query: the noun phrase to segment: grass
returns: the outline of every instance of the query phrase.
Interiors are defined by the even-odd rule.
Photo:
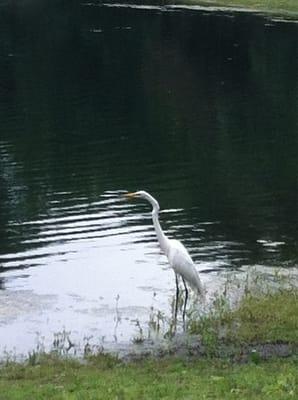
[[[119,3],[154,5],[182,5],[212,7],[225,7],[233,9],[237,8],[237,9],[241,8],[247,10],[257,11],[262,13],[280,17],[285,17],[297,19],[298,15],[298,4],[297,0],[125,0]],[[108,1],[106,2],[113,2],[112,0]]]
[[[277,293],[269,294],[265,297],[259,296],[260,297],[248,296],[244,298],[239,308],[229,315],[229,319],[230,327],[232,321],[237,323],[237,328],[230,330],[229,335],[230,340],[240,340],[244,342],[276,342],[283,341],[291,343],[298,343],[298,293],[295,291],[282,290]]]
[[[294,13],[297,17],[298,11],[298,4],[297,0],[183,0],[179,1],[177,0],[172,2],[168,1],[167,3],[171,4],[171,3],[196,5],[217,6],[234,7],[232,8],[238,7],[257,10],[267,12],[281,14]]]
[[[297,386],[297,360],[273,360],[256,365],[252,362],[247,364],[237,365],[221,360],[207,360],[187,361],[174,358],[159,360],[146,360],[141,362],[125,364],[112,358],[101,355],[83,364],[73,360],[65,360],[49,356],[42,359],[38,365],[32,366],[16,364],[10,364],[1,370],[0,387],[0,399],[4,400],[75,399],[114,399],[240,399],[272,399],[294,399],[298,397]]]
[[[260,293],[258,294],[247,293],[241,300],[239,306],[233,310],[228,306],[224,297],[216,299],[212,312],[190,322],[190,332],[194,334],[201,334],[203,343],[210,349],[217,347],[220,342],[232,343],[235,345],[259,343],[286,343],[298,345],[298,290],[293,288],[291,289],[281,289],[276,292],[269,292],[265,295]]]

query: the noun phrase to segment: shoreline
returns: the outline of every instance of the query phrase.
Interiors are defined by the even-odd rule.
[[[0,393],[5,393],[5,400],[12,400],[37,398],[41,400],[51,400],[90,398],[109,400],[122,399],[135,399],[170,398],[174,400],[184,398],[211,398],[215,400],[240,398],[249,400],[253,397],[262,400],[278,400],[282,398],[296,398],[298,394],[297,365],[298,344],[296,335],[298,323],[297,282],[295,278],[288,280],[286,276],[277,275],[272,287],[268,283],[265,277],[252,275],[245,284],[245,292],[236,308],[230,307],[226,294],[214,299],[213,307],[209,314],[205,314],[190,321],[189,329],[184,336],[176,336],[170,341],[166,340],[161,348],[155,347],[142,336],[136,338],[134,352],[125,357],[107,353],[102,348],[94,352],[92,348],[85,347],[84,358],[77,358],[75,353],[69,355],[70,343],[66,337],[55,345],[52,352],[43,352],[42,348],[31,351],[23,362],[19,362],[9,357],[0,364]],[[154,320],[157,331],[158,320]]]
[[[111,1],[102,1],[101,4],[112,7],[127,7],[153,9],[170,10],[193,10],[211,12],[223,12],[248,13],[276,19],[279,21],[290,22],[298,22],[298,1],[296,5],[290,0],[288,0],[286,4],[283,1],[282,5],[277,5],[281,1],[275,1],[273,5],[269,5],[268,1],[264,0],[257,1],[243,0],[183,0],[173,1],[169,0],[148,2],[150,1]]]

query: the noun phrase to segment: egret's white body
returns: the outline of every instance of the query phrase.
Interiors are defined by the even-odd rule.
[[[185,280],[189,283],[192,288],[202,295],[203,293],[203,287],[200,279],[192,259],[185,247],[180,241],[168,238],[162,230],[159,222],[158,213],[160,208],[158,202],[148,193],[144,191],[138,191],[133,193],[129,193],[124,196],[129,197],[141,198],[147,200],[152,206],[152,217],[153,223],[159,243],[161,249],[167,257],[170,265],[173,269],[176,275],[176,285],[177,283],[177,275],[182,277],[186,289]]]
[[[203,293],[203,289],[201,281],[198,274],[196,270],[192,259],[188,252],[182,243],[177,240],[169,240],[170,244],[169,251],[167,255],[170,265],[176,273],[186,280],[194,290],[196,290],[201,294]]]

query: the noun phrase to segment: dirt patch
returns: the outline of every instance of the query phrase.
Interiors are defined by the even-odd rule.
[[[150,357],[162,358],[169,356],[175,356],[183,359],[202,358],[211,357],[230,360],[239,363],[244,363],[249,361],[253,361],[257,363],[262,360],[267,360],[271,358],[278,357],[283,358],[298,355],[298,343],[256,343],[236,345],[235,344],[222,342],[211,349],[203,345],[199,335],[179,335],[169,341],[157,343],[146,341],[141,344],[133,345],[125,354],[120,352],[119,357],[126,361],[141,360]]]

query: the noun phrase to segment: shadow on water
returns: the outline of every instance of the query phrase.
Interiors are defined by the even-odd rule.
[[[288,268],[297,265],[298,182],[297,157],[297,95],[298,45],[297,24],[270,22],[261,16],[227,13],[107,7],[99,4],[71,2],[28,2],[1,5],[0,22],[0,133],[0,292],[14,293],[19,290],[39,296],[50,296],[59,312],[55,318],[48,301],[43,315],[28,322],[17,320],[2,333],[6,339],[19,323],[28,333],[40,325],[45,333],[50,322],[52,331],[59,330],[63,320],[69,329],[93,331],[95,335],[113,336],[115,299],[119,295],[119,307],[126,308],[120,327],[119,341],[131,336],[131,319],[147,320],[153,293],[157,293],[157,307],[167,314],[175,285],[174,277],[157,246],[148,204],[128,204],[118,199],[123,190],[146,189],[158,198],[162,208],[161,223],[168,235],[182,240],[191,253],[205,282],[212,288],[222,273],[245,266],[261,265]],[[80,328],[76,323],[79,314]]]

